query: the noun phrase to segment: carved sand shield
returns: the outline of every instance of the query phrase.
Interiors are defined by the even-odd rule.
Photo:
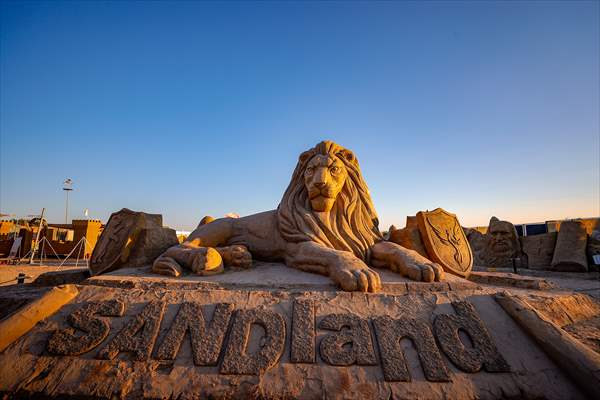
[[[162,227],[162,216],[160,215],[137,212],[126,209],[123,209],[118,212],[112,213],[92,253],[90,261],[90,268],[92,275],[97,275],[101,273],[108,272],[118,267],[119,263],[123,263],[127,261],[131,250],[138,236],[142,229],[150,227]]]
[[[417,213],[418,225],[422,238],[431,260],[441,265],[447,272],[464,277],[466,277],[470,274],[473,262],[473,258],[471,249],[465,234],[456,216],[440,208],[438,208],[432,211],[420,212]]]
[[[122,255],[123,251],[130,247],[133,241],[129,239],[135,228],[135,219],[131,218],[133,211],[122,211],[112,214],[97,243],[93,251],[90,262],[90,268],[93,276],[101,273],[110,271],[114,265],[118,262]]]

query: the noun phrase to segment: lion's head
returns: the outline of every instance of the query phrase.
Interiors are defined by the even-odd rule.
[[[370,246],[382,239],[378,226],[378,221],[367,186],[363,179],[357,159],[352,152],[330,141],[324,141],[300,155],[290,183],[278,207],[278,221],[280,233],[285,240],[293,242],[313,241],[334,249],[353,252],[358,258],[368,260]]]

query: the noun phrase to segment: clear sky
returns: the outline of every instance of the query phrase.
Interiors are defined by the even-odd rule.
[[[178,229],[192,229],[204,215],[222,216],[230,211],[245,215],[277,207],[300,153],[325,138],[335,141],[356,152],[384,229],[393,223],[404,227],[405,216],[440,206],[457,214],[464,226],[486,225],[492,215],[518,223],[600,215],[600,2],[577,2],[299,2],[5,2],[1,3],[0,72],[0,212],[20,216],[37,213],[45,206],[50,222],[64,221],[64,179],[74,179],[70,217],[80,218],[87,207],[91,217],[106,220],[111,213],[123,207],[163,214],[165,224]]]

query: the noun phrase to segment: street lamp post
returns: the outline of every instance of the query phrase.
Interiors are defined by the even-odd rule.
[[[69,197],[69,192],[73,190],[72,185],[73,181],[69,178],[68,178],[64,181],[63,186],[63,191],[65,191],[66,195],[65,217],[65,224],[68,224],[68,217]]]

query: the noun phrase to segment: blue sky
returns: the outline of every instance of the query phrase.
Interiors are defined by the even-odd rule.
[[[485,225],[492,215],[518,223],[570,217],[600,215],[600,10],[598,2],[272,2],[1,2],[0,71],[0,212],[19,215],[35,214],[44,206],[51,223],[64,221],[63,179],[70,177],[74,182],[69,215],[77,219],[87,207],[91,217],[104,219],[122,207],[163,214],[165,224],[180,229],[192,229],[204,215],[222,216],[230,211],[245,215],[277,207],[300,153],[323,139],[334,140],[357,153],[384,230],[392,223],[403,227],[406,216],[439,206],[458,214],[463,226]]]

